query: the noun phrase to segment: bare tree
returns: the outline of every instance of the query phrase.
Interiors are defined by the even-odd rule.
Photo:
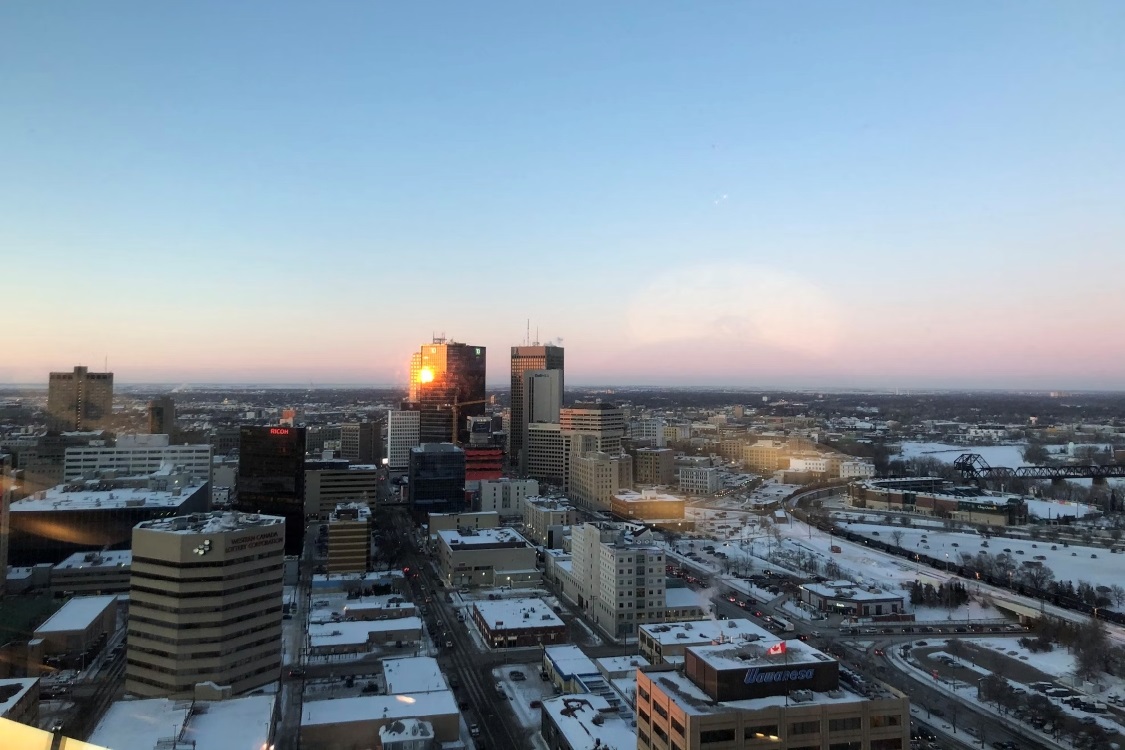
[[[897,547],[901,547],[904,536],[904,531],[897,529],[892,531],[890,535],[894,543]]]
[[[1114,604],[1119,607],[1125,604],[1125,588],[1118,584],[1115,584],[1110,587],[1110,596]]]

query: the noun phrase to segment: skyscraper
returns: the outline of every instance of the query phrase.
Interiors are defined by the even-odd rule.
[[[468,443],[467,417],[484,415],[486,401],[485,382],[486,348],[435,338],[431,344],[424,345],[411,361],[411,408],[419,411],[419,439],[421,443]]]
[[[524,383],[527,371],[558,371],[558,390],[559,406],[561,407],[564,384],[564,348],[557,346],[549,345],[511,346],[511,384],[510,463],[525,467],[525,460],[522,455],[528,417],[525,413],[525,400]]]
[[[562,398],[562,378],[563,374],[561,370],[526,370],[522,376],[521,420],[519,424],[513,423],[513,436],[517,431],[520,435],[519,444],[518,468],[521,474],[526,474],[528,465],[528,432],[530,424],[559,423]]]
[[[53,372],[49,373],[48,411],[50,428],[58,431],[97,430],[109,427],[112,415],[113,373],[89,373],[87,367],[77,365],[72,372]]]
[[[305,427],[242,426],[240,430],[238,493],[235,508],[240,511],[281,516],[285,518],[286,554],[301,554],[305,525],[304,497],[305,493]]]

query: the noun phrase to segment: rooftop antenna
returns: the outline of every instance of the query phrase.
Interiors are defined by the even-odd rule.
[[[527,329],[525,337],[525,345],[530,345],[530,320],[528,317],[527,322]]]
[[[536,337],[535,344],[537,347],[540,343],[539,338],[539,329],[537,325]]]

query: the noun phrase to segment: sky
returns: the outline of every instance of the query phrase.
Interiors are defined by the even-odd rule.
[[[0,345],[0,382],[45,383],[47,371],[108,364],[118,382],[406,383],[409,354],[436,334],[488,348],[490,382],[505,383],[509,348],[530,336],[566,346],[568,384],[1125,389],[1125,4],[1118,2],[623,2],[612,3],[132,2],[0,3],[0,284],[8,310]]]

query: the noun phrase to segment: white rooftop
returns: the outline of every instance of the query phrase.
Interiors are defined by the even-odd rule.
[[[195,702],[197,711],[189,716],[190,701],[174,701],[167,699],[124,700],[113,703],[88,739],[91,743],[116,750],[153,750],[161,739],[182,733],[183,741],[194,741],[196,750],[226,750],[230,748],[261,748],[269,743],[274,696],[260,695],[217,701]]]
[[[639,625],[641,631],[663,646],[672,644],[689,645],[704,644],[722,638],[729,640],[764,640],[771,643],[776,642],[776,636],[756,623],[746,619],[730,619],[726,620],[703,620],[675,623]]]
[[[419,739],[432,739],[434,735],[432,724],[424,720],[412,718],[398,720],[380,727],[379,732],[380,740],[384,743],[402,738]]]
[[[732,708],[751,711],[772,707],[779,707],[792,704],[787,695],[767,696],[744,700],[716,702],[688,678],[677,671],[669,671],[649,674],[650,678],[664,690],[674,696],[678,695],[682,698],[676,702],[685,712],[696,715],[725,712]],[[840,688],[830,694],[809,691],[812,700],[804,701],[799,705],[804,706],[831,703],[845,703],[865,701],[865,698]]]
[[[355,599],[344,599],[345,604],[340,611],[346,617],[348,612],[361,612],[369,610],[391,610],[396,609],[413,613],[416,609],[416,605],[399,594],[387,594],[389,595],[366,596]]]
[[[554,664],[556,671],[566,678],[576,675],[598,674],[597,665],[576,645],[558,645],[545,648],[545,656]]]
[[[517,599],[485,600],[474,602],[474,606],[482,619],[491,630],[501,629],[508,630],[531,628],[560,627],[565,624],[542,599],[535,598],[519,598]]]
[[[33,496],[11,503],[10,512],[91,511],[107,511],[130,507],[177,508],[206,486],[206,480],[192,479],[184,482],[177,490],[157,490],[146,487],[129,487],[101,490],[87,488],[64,491],[68,488],[81,486],[77,483],[61,485],[36,493]]]
[[[573,694],[543,700],[543,710],[550,716],[572,750],[592,750],[596,748],[608,750],[634,750],[638,741],[636,731],[619,715],[612,709],[606,699],[594,694]],[[595,724],[593,720],[596,715],[601,717],[601,724]]]
[[[833,658],[799,640],[785,640],[785,653],[769,654],[769,649],[783,642],[775,637],[773,641],[748,642],[728,642],[693,646],[689,649],[705,663],[718,670],[726,670],[746,668],[754,666],[813,665],[836,662]]]
[[[426,656],[382,660],[387,694],[423,693],[450,689],[436,659]]]
[[[0,716],[5,716],[27,693],[38,682],[38,678],[15,678],[13,679],[0,679]]]
[[[474,546],[514,546],[518,545],[529,546],[528,542],[517,532],[510,528],[477,529],[473,533],[463,535],[459,530],[440,530],[436,535],[448,546],[452,548],[464,548]]]
[[[635,671],[638,667],[644,667],[649,666],[649,661],[637,653],[636,655],[624,656],[605,657],[597,659],[596,662],[602,672],[611,674],[624,671],[625,672]]]
[[[708,605],[705,596],[688,587],[682,587],[678,588],[665,588],[666,607],[676,609],[696,606],[706,611]]]
[[[626,502],[685,502],[685,498],[665,493],[658,492],[655,490],[647,489],[640,492],[626,490],[615,493],[614,497],[619,500]]]
[[[323,700],[306,701],[303,705],[302,726],[315,726],[364,722],[383,719],[393,720],[458,714],[459,710],[452,690],[419,693],[363,696]]]
[[[106,568],[131,566],[132,556],[131,550],[119,550],[121,551],[85,552],[78,552],[71,555],[61,562],[54,566],[54,569]]]
[[[209,513],[200,513],[140,522],[135,528],[181,534],[209,534],[245,530],[281,524],[285,522],[284,517],[236,512],[213,511]]]
[[[902,595],[881,590],[871,591],[858,584],[844,580],[821,583],[806,583],[801,585],[802,588],[824,598],[840,599],[851,601],[874,601],[903,600]]]
[[[307,631],[311,647],[321,647],[347,645],[360,645],[368,642],[370,634],[379,632],[417,630],[421,630],[421,619],[416,616],[383,620],[327,622],[323,623],[310,623]]]
[[[63,632],[68,632],[84,630],[104,613],[107,608],[116,606],[117,600],[117,595],[106,595],[104,596],[76,597],[72,598],[48,620],[35,630],[36,638],[48,633]]]

